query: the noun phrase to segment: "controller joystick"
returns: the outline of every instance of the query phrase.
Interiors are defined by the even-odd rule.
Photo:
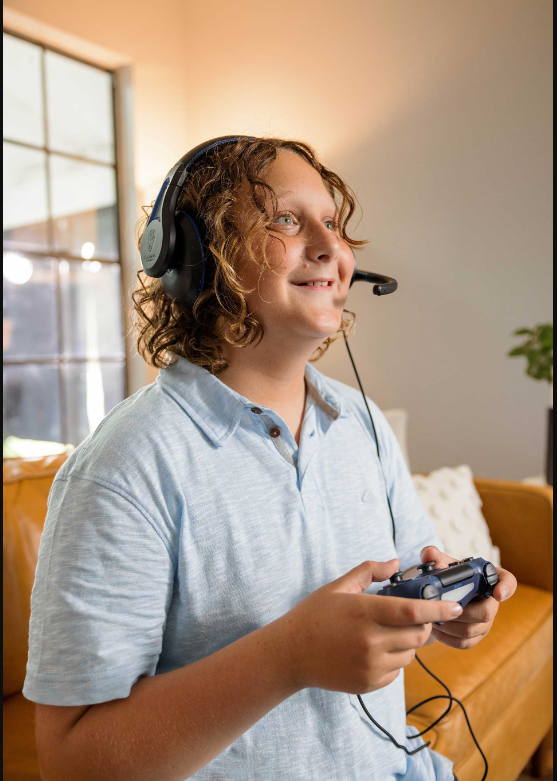
[[[492,563],[488,562],[484,568],[484,576],[487,582],[484,595],[486,599],[492,596],[495,585],[499,582],[499,578],[495,567]]]
[[[416,569],[420,570],[423,574],[427,574],[434,570],[436,565],[436,561],[431,561],[424,563],[417,566]]]
[[[391,578],[390,584],[377,592],[378,595],[393,596],[405,598],[450,601],[459,602],[463,608],[474,598],[488,598],[492,596],[495,585],[500,581],[495,567],[492,563],[481,558],[474,558],[470,557],[459,562],[452,562],[448,567],[436,569],[433,561],[424,563],[417,566],[420,573],[416,577],[404,580],[402,571],[396,572]]]

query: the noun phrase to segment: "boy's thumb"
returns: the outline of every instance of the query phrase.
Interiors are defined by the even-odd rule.
[[[399,564],[398,558],[385,562],[365,561],[360,564],[333,582],[337,590],[349,593],[359,593],[365,590],[370,586],[372,582],[381,582],[386,580],[398,570]]]

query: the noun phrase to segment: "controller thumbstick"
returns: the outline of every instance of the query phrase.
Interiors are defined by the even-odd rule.
[[[390,579],[390,584],[395,585],[399,583],[403,580],[404,571],[400,570],[393,574]]]
[[[497,571],[495,567],[492,563],[487,563],[484,568],[484,575],[486,582],[485,592],[484,595],[486,599],[492,596],[495,585],[499,582],[499,579]]]
[[[436,565],[436,561],[430,561],[423,564],[417,566],[416,569],[421,570],[422,574],[426,574],[430,572],[435,569]]]

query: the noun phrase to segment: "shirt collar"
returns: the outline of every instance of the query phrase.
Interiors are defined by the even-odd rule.
[[[160,370],[156,381],[181,407],[216,446],[223,446],[234,433],[246,408],[250,408],[256,405],[229,387],[203,367],[192,363],[182,356],[178,356],[169,367]],[[334,420],[340,416],[348,413],[348,406],[328,382],[326,377],[307,362],[305,373],[309,393],[317,405],[321,409]],[[264,412],[271,413],[275,410],[257,405]]]

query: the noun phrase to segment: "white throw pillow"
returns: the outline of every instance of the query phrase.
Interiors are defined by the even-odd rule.
[[[445,552],[450,556],[459,560],[469,556],[480,557],[492,562],[496,566],[500,567],[500,550],[492,542],[487,523],[481,511],[482,502],[473,481],[473,473],[469,466],[464,465],[456,468],[442,468],[431,473],[427,476],[413,475],[412,478],[417,492],[427,513],[433,522],[436,532],[444,547]]]

